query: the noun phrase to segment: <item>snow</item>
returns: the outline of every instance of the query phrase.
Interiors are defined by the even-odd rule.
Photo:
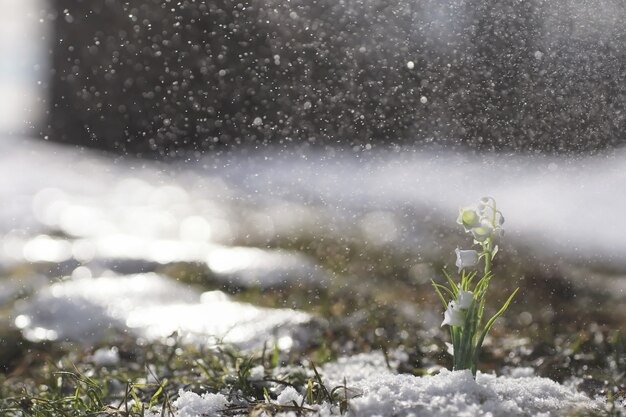
[[[546,378],[527,376],[532,372],[527,368],[520,369],[519,374],[524,376],[515,377],[516,372],[512,371],[509,377],[478,373],[476,381],[469,371],[450,371],[443,369],[438,375],[417,377],[405,374],[396,374],[387,368],[383,355],[379,352],[346,357],[325,365],[321,370],[327,388],[331,389],[337,386],[343,386],[345,377],[348,390],[349,406],[349,416],[388,417],[479,417],[502,417],[523,416],[544,417],[561,415],[572,410],[597,410],[603,407],[603,403],[593,400],[569,387],[564,386]],[[181,396],[176,402],[178,417],[195,416],[215,412],[214,403],[208,404],[205,410],[201,405],[201,396],[182,391]],[[286,387],[274,402],[283,405],[301,404],[303,395],[292,387]],[[317,415],[324,416],[340,415],[338,408],[329,404],[318,406],[308,406],[317,410]],[[279,413],[281,417],[290,413]],[[222,402],[222,410],[227,406]],[[198,414],[191,414],[189,410]]]
[[[208,267],[216,274],[218,278],[229,283],[244,287],[275,287],[296,283],[300,285],[305,284],[314,287],[328,285],[325,274],[308,258],[297,252],[244,247],[223,247],[209,251],[206,260]]]
[[[415,263],[430,250],[441,260],[429,228],[434,224],[450,224],[460,205],[470,203],[486,193],[494,196],[507,216],[506,243],[523,244],[551,259],[598,260],[608,267],[624,265],[626,225],[621,216],[626,198],[617,192],[626,178],[626,150],[617,150],[610,156],[564,158],[533,156],[478,156],[431,150],[398,153],[376,151],[332,156],[311,152],[299,156],[261,153],[244,157],[234,153],[222,159],[210,157],[184,164],[151,162],[113,161],[98,153],[20,138],[4,138],[5,151],[0,156],[0,230],[3,237],[0,264],[5,267],[26,262],[57,262],[54,277],[70,275],[79,261],[96,276],[108,268],[122,273],[154,270],[150,263],[201,262],[214,272],[214,278],[238,286],[291,285],[324,285],[325,277],[310,258],[292,251],[230,246],[234,241],[257,244],[279,238],[322,238],[328,233],[416,251]],[[110,326],[142,328],[146,335],[156,337],[181,327],[193,332],[206,332],[208,325],[180,317],[211,312],[211,308],[199,301],[199,294],[169,304],[159,325],[153,319],[162,304],[148,306],[151,296],[141,297],[138,289],[124,289],[122,293],[101,292],[107,300],[100,300],[97,291],[85,289],[71,302],[42,289],[34,303],[48,301],[54,314],[46,317],[35,304],[20,322],[34,340],[76,336],[92,340]],[[111,300],[130,295],[140,300],[132,314]],[[119,287],[142,281],[102,277],[89,285],[109,282]],[[243,344],[254,327],[251,323],[246,329],[229,332],[229,337]],[[1,300],[12,300],[17,290],[8,286],[0,295]],[[51,287],[62,292],[79,286],[76,282]],[[263,329],[273,331],[283,318],[277,319]],[[99,327],[81,319],[83,310]],[[68,320],[59,331],[51,321]],[[225,322],[218,333],[228,333]],[[249,317],[255,317],[254,309],[248,309]]]
[[[94,352],[92,356],[92,360],[96,365],[101,366],[105,366],[116,365],[120,362],[120,358],[118,350],[115,346],[110,348],[102,348],[98,349]]]
[[[515,378],[490,375],[478,373],[476,382],[469,371],[451,372],[445,369],[435,376],[416,377],[409,375],[397,375],[379,368],[359,377],[360,381],[352,386],[363,391],[363,395],[351,400],[352,409],[356,415],[380,416],[509,416],[547,416],[572,408],[593,408],[598,406],[585,396],[546,378],[531,377]],[[347,375],[347,386],[351,388],[352,375]]]
[[[179,393],[179,397],[173,404],[177,409],[177,417],[196,417],[217,415],[218,411],[225,409],[228,402],[227,398],[221,394],[217,394],[207,393],[200,395],[190,392],[181,391]]]
[[[313,317],[306,313],[289,309],[273,309],[257,307],[251,304],[232,301],[224,292],[216,291],[202,293],[161,275],[149,273],[126,276],[108,276],[96,278],[77,278],[59,282],[41,290],[28,300],[24,300],[16,306],[15,323],[22,331],[25,337],[33,341],[69,339],[90,343],[98,341],[113,329],[127,331],[150,340],[164,340],[176,331],[183,342],[211,344],[218,340],[235,345],[242,349],[261,348],[265,342],[288,337],[293,342],[303,340],[311,330],[304,330],[303,326],[310,323]]]
[[[615,192],[626,179],[626,172],[623,168],[626,157],[626,149],[617,149],[612,154],[589,157],[553,157],[533,155],[464,155],[440,149],[409,149],[398,153],[372,150],[361,155],[339,154],[333,157],[310,155],[305,158],[275,157],[270,164],[264,164],[260,155],[256,165],[248,166],[249,173],[230,174],[223,172],[226,177],[239,179],[233,186],[261,195],[271,195],[274,190],[291,190],[290,195],[305,201],[321,201],[326,208],[334,208],[334,219],[343,216],[350,223],[371,211],[393,214],[410,205],[417,214],[406,223],[399,214],[390,218],[398,232],[394,243],[414,245],[416,240],[431,240],[424,233],[429,222],[448,222],[457,216],[459,207],[487,195],[495,197],[501,210],[508,215],[505,226],[507,242],[525,245],[539,254],[623,266],[626,226],[621,216],[621,208],[626,202],[621,194]],[[591,216],[593,221],[581,221],[581,216]],[[294,172],[299,175],[284,175]]]
[[[410,375],[398,375],[388,369],[382,354],[376,352],[343,358],[322,368],[326,386],[334,387],[344,384],[344,377],[348,388],[362,392],[362,395],[352,399],[350,404],[355,415],[382,416],[487,416],[494,417],[503,416],[543,416],[558,415],[568,409],[580,408],[585,409],[596,408],[601,405],[571,388],[559,384],[549,379],[529,376],[531,371],[527,368],[509,372],[510,376],[498,376],[479,373],[475,382],[469,371],[459,371],[453,372],[443,369],[438,375],[418,377]],[[519,377],[513,375],[525,375]]]
[[[250,369],[249,378],[250,381],[262,381],[265,373],[265,369],[264,366],[260,365],[258,365]]]
[[[281,405],[293,405],[294,402],[299,405],[303,403],[303,396],[299,393],[298,393],[296,389],[288,385],[278,396],[276,402]]]
[[[14,236],[7,236],[4,240],[5,251],[0,255],[0,265],[15,265],[22,261],[35,263],[79,261],[92,267],[119,270],[125,265],[134,272],[145,270],[155,266],[177,262],[199,264],[204,264],[210,269],[214,280],[244,288],[264,288],[285,286],[294,283],[319,287],[328,286],[327,276],[310,258],[296,251],[242,247],[230,247],[206,242],[171,239],[148,239],[130,235],[113,234],[106,236],[83,238],[72,241],[68,239],[54,238],[47,235],[39,235],[30,239]]]
[[[464,155],[437,149],[408,150],[397,153],[373,149],[361,154],[341,153],[331,156],[322,153],[231,155],[221,158],[208,156],[200,161],[165,165],[143,161],[140,167],[123,161],[111,162],[99,154],[20,138],[4,138],[5,151],[0,157],[0,197],[4,200],[0,228],[10,238],[27,230],[31,238],[52,229],[86,240],[83,244],[93,249],[96,257],[117,256],[142,257],[159,262],[196,260],[207,245],[251,238],[259,240],[305,235],[331,229],[343,237],[360,231],[362,238],[373,244],[380,242],[415,247],[416,241],[430,241],[428,223],[443,224],[456,216],[458,207],[486,195],[493,195],[507,216],[507,242],[526,245],[539,254],[623,266],[626,229],[621,213],[626,200],[616,192],[625,179],[626,150],[615,150],[612,154],[589,157],[550,157],[531,155]],[[27,248],[28,258],[39,259],[66,256],[67,245],[40,239]],[[580,222],[582,214],[592,217],[593,221]],[[412,216],[401,216],[410,207]],[[43,254],[44,242],[50,248]],[[15,178],[14,171],[24,174]],[[305,265],[304,274],[312,269]]]

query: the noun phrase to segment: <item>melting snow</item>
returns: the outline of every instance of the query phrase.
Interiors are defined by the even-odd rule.
[[[111,348],[101,348],[96,350],[93,354],[91,359],[96,365],[103,366],[117,365],[120,361],[119,353],[117,348],[113,347]]]
[[[438,375],[418,377],[404,374],[398,375],[387,369],[381,353],[355,355],[326,365],[321,369],[328,388],[343,385],[345,377],[349,391],[349,416],[388,417],[500,417],[523,416],[544,417],[562,415],[571,410],[596,410],[604,406],[601,402],[595,401],[569,387],[563,386],[549,379],[529,376],[517,377],[492,375],[479,373],[475,381],[469,371],[454,371],[442,370]],[[205,415],[220,415],[227,407],[224,397],[219,394],[206,394],[202,397],[192,393],[181,391],[181,397],[175,402],[178,408],[177,417],[197,417]],[[289,386],[280,393],[275,403],[283,405],[292,405],[294,400],[300,405],[303,395]],[[337,407],[325,404],[317,408],[317,415],[325,416],[341,415]],[[278,413],[279,416],[291,416],[291,413]],[[528,370],[521,373],[527,376]]]
[[[363,394],[349,401],[355,415],[380,416],[492,416],[540,416],[561,415],[565,410],[578,408],[583,409],[597,408],[602,405],[571,388],[559,384],[547,378],[500,376],[479,373],[475,382],[469,371],[451,372],[445,369],[435,376],[416,377],[409,375],[396,375],[388,369],[381,354],[364,354],[342,359],[322,367],[327,384],[332,387],[342,385],[345,376],[348,388],[360,390]],[[522,374],[528,375],[526,368]]]
[[[268,309],[233,301],[224,293],[217,291],[200,294],[188,287],[156,274],[140,274],[132,276],[73,279],[53,284],[17,306],[16,325],[22,329],[26,338],[33,340],[49,340],[68,339],[92,342],[100,339],[112,329],[127,330],[151,340],[162,340],[176,331],[185,342],[207,343],[218,340],[236,345],[244,349],[262,346],[265,341],[284,338],[304,339],[307,332],[300,327],[312,321],[311,315],[289,309]]]
[[[190,417],[213,416],[218,415],[219,411],[224,409],[228,402],[225,396],[218,394],[214,394],[208,393],[201,396],[191,392],[185,392],[181,390],[179,393],[179,398],[172,404],[178,409],[177,416],[180,417]],[[153,415],[161,415],[156,413]]]
[[[355,220],[361,226],[363,239],[374,241],[379,234],[383,241],[414,246],[417,239],[431,240],[424,233],[425,224],[455,217],[459,205],[476,200],[484,194],[494,195],[507,216],[507,241],[527,243],[538,251],[583,260],[594,260],[623,265],[626,229],[621,213],[626,201],[617,191],[626,178],[626,150],[616,150],[613,154],[581,158],[530,156],[479,156],[432,150],[410,150],[398,153],[373,150],[358,155],[345,153],[332,157],[311,151],[304,157],[286,154],[261,154],[250,156],[207,157],[196,163],[175,164],[147,163],[140,167],[124,161],[113,163],[98,154],[25,139],[4,138],[6,150],[0,157],[0,196],[3,202],[0,229],[11,237],[26,229],[30,236],[58,229],[72,236],[90,238],[97,250],[113,255],[115,242],[125,242],[124,253],[132,254],[147,241],[153,242],[137,254],[164,262],[197,256],[191,246],[253,237],[260,240],[315,233],[325,227],[341,235],[354,233]],[[67,255],[67,244],[40,239],[24,249],[29,259],[56,259]],[[410,218],[399,216],[398,208],[414,208]],[[592,219],[581,222],[581,216]]]

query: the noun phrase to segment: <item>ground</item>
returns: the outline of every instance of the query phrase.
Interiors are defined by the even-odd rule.
[[[376,391],[372,382],[350,384],[357,370],[346,371],[343,385],[332,365],[360,356],[383,358],[377,372],[387,378],[382,385],[417,377],[446,378],[452,359],[446,352],[447,331],[440,327],[444,311],[429,280],[443,281],[443,269],[455,274],[453,248],[467,244],[467,237],[445,210],[428,210],[411,198],[385,206],[360,191],[329,197],[321,192],[337,182],[332,168],[316,178],[310,165],[296,166],[303,178],[318,179],[301,187],[302,194],[293,199],[294,189],[254,194],[249,181],[238,187],[236,175],[165,169],[160,164],[137,170],[134,163],[84,155],[84,164],[103,174],[96,181],[67,173],[81,168],[62,162],[75,156],[60,149],[44,175],[34,167],[43,166],[47,153],[35,147],[19,154],[16,144],[3,165],[8,177],[13,163],[32,168],[32,176],[7,183],[2,190],[9,230],[4,231],[0,305],[0,407],[7,416],[133,415],[145,415],[139,404],[175,410],[180,392],[220,394],[228,400],[228,414],[290,411],[297,414],[333,404],[333,411],[357,409]],[[499,319],[486,343],[479,368],[487,378],[534,375],[562,384],[562,389],[603,399],[609,407],[583,411],[592,415],[620,415],[624,396],[626,306],[623,302],[623,269],[618,262],[599,262],[558,249],[569,245],[530,245],[515,223],[525,221],[503,197],[513,213],[495,265],[488,307],[493,313],[516,286],[522,288],[507,313]],[[196,331],[237,319],[236,311],[247,311],[246,333],[227,330],[217,339],[203,339]],[[284,387],[293,387],[306,401],[297,407],[279,402]],[[394,165],[387,160],[378,168],[370,166],[372,185]],[[591,236],[585,243],[597,245],[599,236]],[[540,227],[550,231],[547,220]]]

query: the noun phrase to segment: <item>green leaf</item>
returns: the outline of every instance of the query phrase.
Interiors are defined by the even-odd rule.
[[[432,279],[431,282],[436,291],[440,298],[445,309],[446,307],[447,309],[447,302],[441,290],[448,292],[454,299],[454,295],[450,289],[440,284],[435,283]]]
[[[475,323],[476,317],[476,302],[472,302],[471,306],[466,312],[464,325],[461,329],[462,335],[459,345],[458,358],[455,349],[455,362],[459,361],[461,366],[465,366],[469,360],[473,357],[472,352],[473,348],[472,344],[476,327]],[[463,369],[462,367],[457,369]]]
[[[493,273],[488,273],[481,278],[476,285],[475,290],[474,288],[475,295],[480,296],[481,291],[482,292],[486,292],[489,283],[491,278],[493,277]]]
[[[463,270],[462,283],[462,289],[465,291],[469,291],[469,288],[474,279],[477,275],[477,272],[475,271],[471,273],[467,274]]]
[[[131,383],[129,388],[130,392],[129,393],[134,400],[133,408],[135,408],[138,410],[143,410],[143,405],[141,401],[135,391],[135,384]]]
[[[151,408],[156,404],[159,396],[163,391],[164,387],[164,384],[162,383],[156,391],[151,397],[150,399],[148,408],[150,409]]]
[[[307,388],[306,392],[307,402],[309,405],[313,405],[314,404],[313,395],[313,383],[312,379],[308,379]]]
[[[476,345],[477,349],[477,352],[479,352],[485,337],[495,322],[495,320],[499,317],[508,309],[509,305],[516,294],[519,290],[519,286],[510,296],[508,299],[497,313],[493,315],[490,319],[486,324]],[[475,358],[476,361],[479,358]]]
[[[453,298],[455,299],[457,298],[458,288],[457,284],[454,281],[447,272],[448,271],[443,270],[442,272],[443,272],[450,286],[450,290],[451,290],[454,296]]]
[[[279,364],[280,352],[277,339],[275,339],[272,350],[271,360],[270,362],[273,369],[277,368]]]

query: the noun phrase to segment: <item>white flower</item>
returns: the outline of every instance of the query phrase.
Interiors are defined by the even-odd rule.
[[[451,301],[448,306],[448,307],[444,313],[444,319],[441,325],[442,326],[446,325],[459,327],[463,325],[465,321],[465,317],[464,313],[461,309],[457,307],[455,302]]]
[[[474,238],[477,242],[481,243],[490,237],[494,229],[491,223],[487,219],[482,219],[479,226],[474,227],[470,230]]]
[[[472,207],[467,207],[459,209],[459,215],[457,219],[457,223],[464,226],[465,230],[468,231],[472,228],[478,226],[480,223],[480,216],[476,209]]]
[[[455,306],[458,309],[465,310],[469,309],[473,301],[473,292],[471,291],[465,291],[459,288],[456,301]]]
[[[455,264],[458,268],[459,272],[465,268],[472,267],[478,264],[479,260],[479,255],[477,251],[473,250],[462,250],[458,248],[455,251],[457,259]]]
[[[459,288],[457,294],[456,300],[450,301],[446,310],[444,313],[444,319],[441,326],[447,325],[459,327],[463,326],[465,322],[465,311],[470,308],[473,301],[473,292],[469,291],[465,291]]]

